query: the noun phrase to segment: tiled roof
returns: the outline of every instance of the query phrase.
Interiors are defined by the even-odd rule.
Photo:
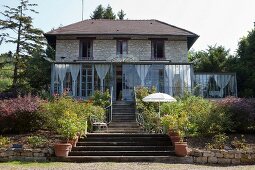
[[[66,26],[53,30],[45,34],[46,36],[49,35],[104,35],[106,34],[111,35],[174,35],[193,36],[197,37],[197,35],[191,32],[181,28],[156,20],[104,20],[99,19],[101,20],[86,20],[79,22]]]

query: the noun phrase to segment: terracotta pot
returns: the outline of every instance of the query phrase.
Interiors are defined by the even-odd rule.
[[[71,144],[69,143],[58,143],[54,145],[55,155],[58,157],[67,157],[69,153],[69,152],[71,149]]]
[[[178,132],[174,131],[176,130],[170,129],[168,131],[168,135],[171,136],[178,136],[179,135]]]
[[[179,142],[180,140],[180,136],[178,135],[176,136],[170,136],[173,146],[175,142]]]
[[[175,142],[175,154],[178,156],[183,157],[187,156],[188,152],[187,142]]]

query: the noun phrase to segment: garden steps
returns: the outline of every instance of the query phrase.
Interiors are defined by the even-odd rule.
[[[171,141],[167,135],[159,134],[137,133],[130,134],[126,133],[91,133],[87,134],[85,138],[81,138],[75,147],[73,147],[68,157],[63,159],[65,161],[75,162],[104,161],[120,161],[124,162],[135,161],[166,161],[173,158],[174,154],[174,149],[172,145]]]

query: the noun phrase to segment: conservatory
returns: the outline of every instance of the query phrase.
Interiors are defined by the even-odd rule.
[[[159,62],[154,63],[150,62],[136,63],[110,63],[104,62],[91,64],[92,60],[90,63],[57,63],[53,64],[51,88],[52,93],[56,93],[61,94],[65,92],[69,95],[76,97],[89,98],[93,94],[95,90],[105,91],[107,89],[112,89],[113,96],[113,100],[124,100],[129,101],[133,100],[134,87],[144,86],[150,88],[155,87],[158,92],[163,92],[174,96],[183,95],[184,90],[191,91],[192,87],[192,80],[193,72],[191,64],[178,64]]]

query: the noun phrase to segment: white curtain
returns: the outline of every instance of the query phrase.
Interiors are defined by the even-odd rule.
[[[72,77],[73,84],[72,87],[73,96],[76,96],[76,92],[77,82],[77,77],[79,73],[80,69],[80,65],[78,64],[73,64],[71,65],[70,66],[70,70]]]
[[[137,72],[141,80],[141,85],[144,86],[145,85],[145,81],[144,83],[147,74],[150,67],[150,65],[135,65]]]
[[[228,84],[231,78],[231,75],[218,75],[214,77],[218,86],[220,87],[220,92],[219,96],[222,97],[223,97],[224,91],[224,89]]]
[[[55,64],[56,76],[58,79],[58,76],[61,84],[60,93],[63,93],[64,91],[63,86],[64,88],[63,83],[66,75],[67,69],[69,66],[68,64]]]
[[[181,91],[180,92],[182,96],[184,93],[184,84],[185,76],[184,78],[185,70],[185,69],[183,65],[178,66],[180,67],[180,77],[181,83],[180,81],[181,85]]]
[[[110,67],[110,65],[106,64],[96,64],[95,67],[98,75],[100,79],[101,92],[102,91],[103,93],[103,86],[104,88],[103,81],[105,78],[106,74],[107,74]]]
[[[171,95],[173,95],[172,88],[173,73],[173,66],[171,65],[165,65],[165,68],[166,74],[168,78],[168,86],[167,86],[169,91],[169,95],[173,96]]]

